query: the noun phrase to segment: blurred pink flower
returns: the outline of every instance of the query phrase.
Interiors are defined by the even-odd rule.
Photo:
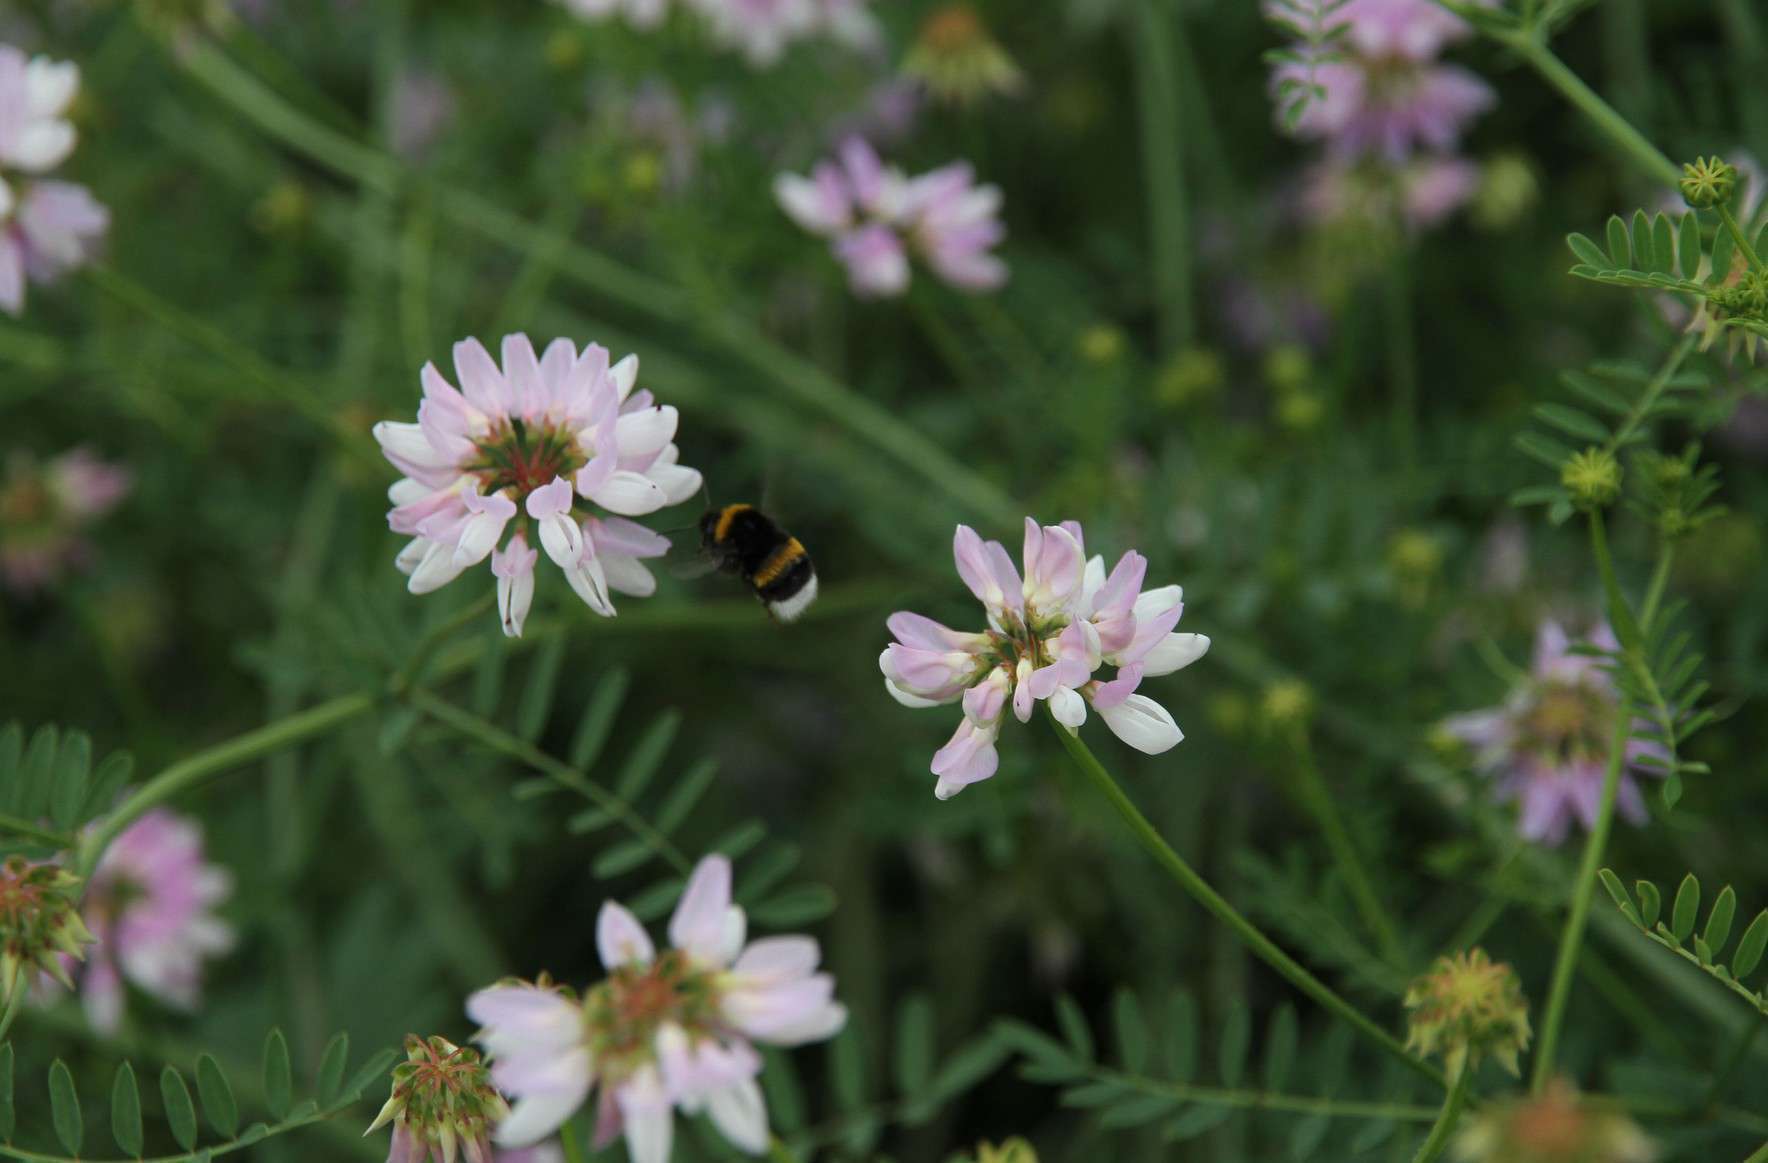
[[[604,903],[597,924],[598,951],[609,976],[578,999],[545,983],[504,983],[475,993],[467,1000],[467,1013],[483,1027],[477,1037],[492,1059],[493,1080],[516,1104],[496,1134],[497,1143],[516,1148],[548,1138],[599,1089],[595,1143],[598,1149],[623,1133],[632,1163],[667,1163],[672,1149],[674,1107],[690,1114],[705,1112],[732,1145],[749,1154],[763,1154],[770,1142],[765,1104],[757,1081],[762,1062],[752,1043],[792,1046],[827,1039],[844,1026],[847,1011],[833,999],[833,980],[816,969],[821,956],[815,940],[801,936],[770,937],[746,943],[746,914],[731,900],[731,866],[724,856],[711,856],[696,866],[667,929],[673,948],[659,953],[637,918],[614,901]]]
[[[683,0],[707,24],[715,42],[724,48],[741,52],[752,66],[763,68],[775,65],[794,42],[822,35],[853,49],[871,49],[881,42],[881,31],[869,10],[868,0]],[[620,16],[636,28],[648,30],[660,27],[668,15],[669,0],[557,0],[581,18],[598,21]]]
[[[818,163],[807,177],[787,173],[776,176],[773,193],[787,216],[808,232],[831,239],[831,250],[847,269],[854,293],[868,297],[901,295],[910,283],[909,252],[919,255],[945,282],[969,292],[997,289],[1008,277],[1006,265],[991,251],[1006,235],[998,216],[1002,197],[997,186],[976,186],[971,166],[960,161],[911,179],[894,167],[886,166],[866,141],[850,136],[839,146],[837,160]]]
[[[65,161],[76,144],[76,132],[64,115],[78,92],[79,72],[74,64],[53,62],[44,57],[28,58],[16,48],[0,43],[0,308],[16,316],[24,307],[26,278],[44,284],[85,262],[108,227],[108,213],[83,186],[35,179]]]
[[[120,834],[106,850],[87,887],[81,915],[96,940],[78,977],[83,1003],[93,1027],[104,1034],[116,1031],[124,1009],[124,981],[176,1008],[193,1011],[200,1002],[203,961],[232,948],[233,930],[213,911],[232,894],[228,871],[204,861],[202,833],[197,823],[161,808],[144,815]]]
[[[623,17],[636,28],[653,29],[661,25],[667,14],[668,0],[559,0],[565,7],[580,17],[591,20],[602,20],[618,15]]]
[[[1551,845],[1562,843],[1574,819],[1587,830],[1595,824],[1620,701],[1603,659],[1571,652],[1572,643],[1559,623],[1549,620],[1539,626],[1531,674],[1498,706],[1452,717],[1443,724],[1448,732],[1473,748],[1478,769],[1497,778],[1498,797],[1520,802],[1519,830],[1526,839]],[[1633,737],[1627,742],[1617,804],[1622,815],[1638,825],[1648,814],[1633,774],[1662,775],[1662,771],[1641,761],[1666,759],[1661,746]],[[1591,632],[1589,644],[1606,651],[1617,647],[1612,631],[1605,624]]]
[[[1436,226],[1473,198],[1481,181],[1478,164],[1455,157],[1419,156],[1400,166],[1351,161],[1331,156],[1309,168],[1304,176],[1300,200],[1301,213],[1316,223],[1361,219],[1379,224],[1396,217],[1415,230]]]
[[[1008,707],[1021,723],[1030,720],[1036,701],[1045,700],[1057,722],[1077,731],[1092,708],[1121,740],[1148,754],[1160,754],[1184,738],[1164,706],[1136,692],[1143,678],[1170,674],[1203,656],[1211,641],[1204,635],[1173,632],[1184,608],[1180,586],[1142,589],[1147,559],[1127,551],[1108,575],[1102,556],[1086,557],[1078,522],[1046,527],[1026,518],[1022,576],[1001,542],[984,541],[968,526],[957,527],[953,551],[960,576],[987,610],[987,631],[961,632],[909,611],[894,613],[887,623],[895,639],[879,658],[888,693],[908,707],[925,707],[962,701],[964,716],[951,740],[934,755],[930,770],[940,778],[934,793],[945,800],[970,784],[992,777],[999,765],[995,744]],[[1111,678],[1094,678],[1105,663],[1117,668]]]
[[[1469,34],[1465,23],[1430,0],[1352,0],[1332,14],[1332,23],[1345,29],[1342,39],[1317,59],[1285,60],[1274,69],[1273,85],[1310,84],[1324,90],[1309,97],[1292,129],[1302,137],[1325,141],[1331,151],[1342,157],[1374,155],[1395,163],[1404,161],[1420,148],[1443,153],[1454,148],[1467,124],[1495,103],[1494,91],[1470,71],[1434,60],[1446,45]],[[1308,59],[1310,51],[1305,45],[1296,54]]]
[[[439,73],[416,68],[402,68],[396,76],[390,93],[389,146],[394,153],[408,159],[418,158],[427,153],[455,117],[456,101],[454,90]]]
[[[373,431],[386,456],[405,476],[389,489],[391,529],[414,538],[395,560],[414,594],[436,590],[490,557],[505,634],[519,637],[533,594],[533,570],[541,550],[561,569],[574,592],[599,615],[614,616],[610,591],[648,597],[656,581],[641,561],[665,554],[669,540],[628,519],[686,501],[700,489],[701,474],[678,464],[676,408],[657,405],[649,390],[634,391],[639,361],[631,355],[610,367],[606,349],[591,343],[580,355],[571,341],[558,338],[538,357],[526,335],[504,337],[501,370],[477,339],[455,344],[454,362],[461,389],[452,386],[431,363],[420,372],[424,395],[416,423],[380,422]],[[530,549],[530,530],[539,540],[539,550]],[[502,545],[512,521],[515,535]]]
[[[93,549],[81,531],[114,507],[130,490],[132,478],[128,470],[99,460],[89,449],[77,447],[44,465],[21,453],[8,459],[5,479],[0,482],[0,580],[16,592],[29,593],[53,584],[66,570],[90,559]]]

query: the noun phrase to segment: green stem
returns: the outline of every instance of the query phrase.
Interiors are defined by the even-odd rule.
[[[128,826],[152,808],[211,777],[307,739],[324,734],[373,710],[377,700],[372,694],[358,693],[337,698],[248,732],[172,764],[151,778],[85,835],[80,844],[76,869],[82,877],[89,877],[105,849]]]
[[[76,840],[71,834],[42,828],[27,820],[5,814],[0,814],[0,831],[11,832],[23,838],[53,849],[59,850],[72,847]]]
[[[1193,334],[1189,210],[1183,170],[1181,116],[1174,58],[1174,23],[1183,18],[1164,0],[1140,0],[1134,6],[1129,32],[1137,91],[1143,174],[1147,199],[1156,313],[1161,353],[1167,356],[1189,345]]]
[[[585,1163],[585,1156],[583,1148],[583,1134],[578,1128],[576,1118],[574,1117],[566,1120],[560,1132],[560,1140],[565,1163]]]
[[[768,1157],[776,1163],[798,1163],[797,1157],[782,1140],[776,1136],[769,1139]]]
[[[1292,745],[1303,798],[1321,830],[1334,861],[1351,892],[1351,896],[1366,926],[1376,939],[1384,958],[1397,967],[1404,967],[1405,957],[1392,922],[1363,865],[1330,792],[1319,770],[1306,728],[1296,730]]]
[[[687,873],[692,865],[685,854],[671,841],[635,812],[625,800],[588,779],[580,772],[522,739],[503,730],[493,723],[469,712],[423,689],[415,689],[406,693],[405,698],[414,708],[466,737],[517,760],[581,795],[616,819],[679,872]]]
[[[1531,30],[1489,32],[1492,38],[1512,49],[1544,80],[1581,112],[1614,146],[1657,180],[1673,185],[1681,178],[1681,170],[1552,52],[1551,48]]]
[[[1237,935],[1251,951],[1312,1000],[1351,1025],[1368,1040],[1417,1073],[1444,1087],[1448,1083],[1441,1072],[1408,1050],[1400,1041],[1312,975],[1228,903],[1166,843],[1082,740],[1051,718],[1050,723],[1074,762],[1128,826],[1135,837],[1172,879],[1208,912]]]
[[[1415,323],[1406,255],[1402,252],[1393,255],[1384,283],[1392,432],[1401,468],[1408,476],[1416,470],[1418,441],[1417,362]]]
[[[1683,337],[1672,350],[1639,399],[1623,419],[1605,446],[1606,450],[1612,453],[1618,450],[1648,419],[1659,397],[1679,369],[1680,365],[1694,349],[1698,341],[1698,335],[1691,334]]]
[[[24,962],[20,961],[14,966],[10,981],[0,991],[0,997],[5,999],[4,1007],[0,1009],[0,1043],[4,1042],[7,1034],[22,1008],[26,996],[30,989],[30,982],[24,980],[25,975]]]
[[[1743,228],[1738,222],[1728,204],[1722,203],[1715,207],[1722,223],[1731,235],[1737,248],[1745,257],[1752,269],[1758,272],[1763,270],[1762,261]]]
[[[1472,1070],[1465,1065],[1455,1071],[1454,1079],[1437,1119],[1424,1142],[1414,1157],[1414,1163],[1435,1163],[1447,1148],[1465,1102]]]
[[[472,602],[427,631],[408,660],[395,674],[389,684],[389,691],[396,696],[402,694],[414,684],[438,649],[458,631],[479,620],[496,605],[496,595],[491,592]]]
[[[1531,1074],[1531,1090],[1540,1094],[1552,1078],[1560,1033],[1600,867],[1612,825],[1628,738],[1632,730],[1633,709],[1630,699],[1623,699],[1618,709],[1607,761],[1597,819],[1585,846],[1571,900],[1571,908],[1562,933]],[[1591,513],[1592,546],[1611,597],[1620,594],[1606,546],[1600,513]]]
[[[1660,607],[1674,560],[1674,543],[1666,538],[1661,544],[1641,610],[1639,621],[1642,633],[1649,633]]]
[[[1763,1145],[1749,1155],[1743,1163],[1768,1163],[1768,1143],[1764,1143]]]

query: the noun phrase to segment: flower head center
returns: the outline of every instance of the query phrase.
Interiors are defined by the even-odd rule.
[[[499,492],[513,493],[512,499],[520,503],[528,494],[560,477],[570,479],[589,461],[574,432],[552,423],[536,424],[513,417],[502,421],[474,442],[479,455],[467,465],[467,471],[478,478],[483,496]]]
[[[718,993],[715,975],[698,968],[677,949],[663,953],[648,966],[620,966],[585,998],[584,1013],[591,1043],[611,1077],[625,1076],[652,1058],[658,1030],[668,1022],[691,1033],[712,1031],[718,1016]]]
[[[1543,685],[1525,720],[1524,736],[1531,750],[1547,753],[1562,759],[1584,756],[1600,757],[1606,754],[1609,722],[1612,717],[1612,708],[1598,691],[1582,683],[1555,682]]]
[[[956,54],[968,51],[986,38],[986,30],[977,12],[969,4],[955,3],[940,8],[929,16],[921,30],[920,41],[928,50],[943,54]]]

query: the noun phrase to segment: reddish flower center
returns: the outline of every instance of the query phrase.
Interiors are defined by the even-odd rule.
[[[535,490],[561,477],[570,480],[589,460],[573,432],[555,426],[535,427],[513,417],[477,441],[479,458],[467,467],[479,478],[483,495],[509,490],[518,503]]]

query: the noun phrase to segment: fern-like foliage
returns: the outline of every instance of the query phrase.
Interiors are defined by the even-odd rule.
[[[1651,424],[1665,419],[1690,417],[1696,413],[1712,382],[1704,373],[1667,366],[1654,372],[1634,362],[1608,361],[1561,373],[1561,381],[1567,391],[1568,401],[1538,404],[1532,413],[1538,425],[1516,435],[1515,447],[1553,472],[1552,482],[1526,487],[1512,494],[1511,502],[1521,506],[1546,505],[1551,523],[1561,524],[1575,512],[1571,496],[1559,480],[1559,472],[1578,449],[1594,446],[1616,454],[1636,447],[1646,438]],[[1631,473],[1629,479],[1642,479],[1651,474]],[[1655,522],[1659,513],[1655,511],[1647,518]]]
[[[469,709],[424,690],[409,696],[413,709],[445,732],[446,740],[418,738],[418,748],[443,742],[452,749],[464,737],[537,773],[514,784],[513,794],[523,801],[576,798],[582,806],[558,808],[566,832],[577,837],[607,837],[589,866],[597,878],[644,876],[642,886],[621,898],[642,920],[664,914],[678,897],[693,862],[683,835],[691,830],[696,810],[716,783],[717,762],[708,756],[675,767],[669,756],[683,718],[677,710],[663,710],[636,728],[635,740],[622,756],[611,756],[609,746],[631,687],[628,673],[617,667],[600,678],[575,720],[567,750],[558,757],[540,747],[543,734],[556,725],[558,682],[565,658],[565,643],[557,636],[541,647],[514,699],[513,713],[505,710],[509,653],[492,649],[481,656]],[[789,927],[819,920],[834,909],[834,894],[825,884],[786,883],[802,857],[798,844],[770,839],[762,821],[752,817],[722,831],[695,848],[723,853],[739,864],[735,881],[738,902],[763,926]]]
[[[1433,1107],[1393,1102],[1363,1102],[1337,1099],[1334,1088],[1350,1076],[1351,1035],[1347,1028],[1335,1027],[1315,1046],[1302,1046],[1296,1011],[1285,1005],[1274,1012],[1263,1041],[1257,1080],[1248,1084],[1253,1044],[1251,1012],[1239,1004],[1229,1010],[1222,1027],[1214,1085],[1197,1085],[1199,1046],[1197,1004],[1189,993],[1177,990],[1166,999],[1158,1020],[1151,1020],[1143,1003],[1131,992],[1121,989],[1113,1000],[1111,1022],[1116,1052],[1112,1061],[1102,1061],[1084,1013],[1069,997],[1058,998],[1056,1013],[1061,1039],[1016,1020],[997,1022],[996,1033],[1021,1055],[1024,1078],[1060,1088],[1062,1104],[1095,1111],[1101,1128],[1114,1131],[1156,1126],[1163,1140],[1175,1143],[1195,1138],[1226,1122],[1237,1110],[1254,1109],[1290,1116],[1274,1120],[1283,1130],[1290,1159],[1357,1158],[1377,1151],[1403,1123],[1428,1123],[1436,1113]],[[1322,1080],[1315,1094],[1284,1093],[1299,1059],[1306,1059],[1306,1076]],[[1339,1122],[1354,1122],[1360,1125],[1324,1147]],[[1384,1094],[1403,1089],[1404,1081],[1388,1075]]]
[[[1618,875],[1606,868],[1599,872],[1603,885],[1622,914],[1646,936],[1701,968],[1764,1014],[1768,1014],[1768,993],[1745,985],[1745,980],[1758,969],[1768,948],[1768,909],[1761,910],[1743,931],[1728,962],[1722,959],[1734,928],[1737,910],[1736,894],[1728,884],[1712,903],[1704,926],[1696,933],[1702,894],[1701,885],[1692,872],[1684,876],[1672,902],[1667,924],[1662,918],[1662,896],[1655,883],[1641,879],[1635,886],[1636,899],[1628,894]]]
[[[398,1055],[386,1048],[371,1056],[346,1080],[350,1041],[345,1033],[336,1034],[325,1047],[310,1096],[297,1100],[287,1044],[280,1030],[272,1029],[264,1041],[261,1084],[267,1121],[254,1121],[242,1127],[242,1111],[226,1073],[211,1054],[200,1054],[194,1063],[195,1099],[183,1073],[168,1064],[159,1075],[158,1090],[165,1133],[181,1153],[155,1155],[156,1163],[208,1163],[211,1158],[240,1151],[262,1140],[325,1121],[350,1109],[371,1085],[382,1079]],[[71,1071],[59,1058],[51,1065],[42,1091],[17,1088],[12,1044],[0,1044],[0,1158],[45,1163],[102,1160],[102,1153],[88,1153],[88,1120]],[[108,1097],[109,1135],[126,1159],[140,1159],[149,1148],[148,1127],[135,1069],[127,1060],[117,1068]],[[48,1116],[45,1128],[68,1154],[57,1156],[16,1146],[20,1114]],[[207,1131],[198,1123],[199,1106]]]
[[[27,735],[21,724],[12,723],[0,729],[0,853],[14,847],[52,851],[71,847],[80,827],[109,809],[133,773],[133,759],[125,752],[112,753],[95,762],[92,741],[85,733],[42,724]]]
[[[1674,291],[1703,296],[1720,284],[1730,270],[1733,247],[1732,235],[1723,230],[1716,231],[1710,252],[1703,244],[1703,234],[1697,215],[1690,210],[1674,221],[1663,211],[1651,216],[1641,209],[1633,214],[1630,224],[1619,215],[1610,216],[1606,228],[1606,249],[1583,233],[1571,233],[1566,242],[1579,261],[1569,272],[1575,276],[1607,284],[1653,290]],[[1703,271],[1703,259],[1710,259],[1710,265]]]
[[[1715,720],[1716,710],[1698,705],[1710,687],[1700,673],[1704,658],[1692,648],[1692,634],[1679,626],[1686,603],[1676,602],[1658,616],[1649,628],[1634,627],[1632,644],[1624,637],[1619,651],[1605,652],[1606,668],[1622,694],[1636,710],[1632,738],[1642,744],[1629,758],[1630,762],[1662,773],[1661,794],[1666,807],[1674,807],[1682,795],[1684,775],[1707,773],[1708,765],[1683,757],[1686,740]]]
[[[1266,62],[1281,71],[1275,86],[1274,98],[1283,124],[1292,131],[1297,126],[1310,104],[1326,97],[1325,87],[1316,79],[1318,65],[1341,58],[1339,43],[1349,28],[1340,15],[1350,0],[1272,0],[1265,7],[1266,18],[1294,40],[1291,45],[1264,53]]]
[[[912,995],[895,1009],[888,1072],[880,1078],[872,1075],[863,1031],[853,1022],[827,1048],[826,1103],[833,1116],[811,1124],[804,1082],[787,1053],[769,1049],[762,1077],[772,1124],[795,1158],[815,1159],[833,1147],[842,1158],[872,1158],[885,1129],[893,1124],[912,1128],[926,1125],[994,1073],[1011,1056],[1011,1048],[992,1033],[974,1036],[945,1051],[937,1047],[934,1006],[925,995]]]

